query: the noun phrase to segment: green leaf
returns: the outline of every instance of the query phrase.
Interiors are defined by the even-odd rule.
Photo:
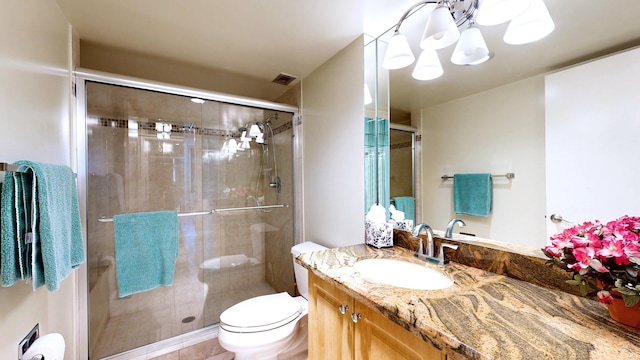
[[[587,295],[594,290],[594,289],[590,287],[588,283],[585,281],[581,281],[580,283],[580,287],[579,289],[582,296],[586,296]]]
[[[633,290],[629,289],[625,287],[617,287],[614,289],[624,295],[631,296],[637,295],[637,292]]]
[[[639,303],[640,301],[640,296],[638,295],[623,295],[624,302],[626,307],[632,307]]]
[[[577,286],[581,284],[581,282],[577,280],[566,280],[566,284],[567,283],[571,285]]]

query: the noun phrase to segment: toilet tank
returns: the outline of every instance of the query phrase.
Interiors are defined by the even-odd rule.
[[[295,262],[295,259],[298,255],[309,252],[323,250],[328,248],[312,242],[305,242],[300,244],[299,244],[292,247],[291,252],[293,256],[295,277],[298,289],[301,295],[306,299],[308,299],[308,273],[307,269]]]

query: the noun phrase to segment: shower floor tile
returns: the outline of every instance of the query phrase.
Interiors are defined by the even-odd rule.
[[[265,282],[258,282],[231,292],[213,293],[208,303],[203,304],[202,297],[194,297],[191,302],[184,302],[184,298],[174,300],[172,304],[159,311],[151,311],[142,306],[138,307],[138,312],[129,313],[111,317],[91,352],[91,359],[101,359],[176,336],[217,323],[220,315],[225,309],[241,301],[252,297],[274,293],[275,291]],[[222,360],[234,358],[224,354],[220,354],[212,357],[203,357],[202,360]],[[188,317],[193,317],[194,319],[185,323],[181,322]],[[177,297],[179,292],[175,291]]]

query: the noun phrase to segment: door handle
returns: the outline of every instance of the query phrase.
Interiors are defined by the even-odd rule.
[[[342,315],[347,314],[345,313],[349,310],[349,306],[347,305],[340,305],[338,308],[340,312]]]

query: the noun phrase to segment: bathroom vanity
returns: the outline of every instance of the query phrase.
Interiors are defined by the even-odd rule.
[[[441,269],[454,280],[453,286],[438,290],[416,290],[391,286],[368,280],[352,269],[353,265],[361,259],[378,258],[406,259],[415,262],[412,251],[397,246],[389,249],[376,249],[363,244],[303,254],[295,260],[310,270],[311,292],[309,302],[309,359],[316,359],[473,359],[594,359],[605,358],[640,359],[640,331],[618,323],[611,319],[605,306],[595,301],[479,269],[452,262]]]
[[[310,340],[309,359],[406,359],[443,360],[447,358],[444,353],[389,319],[360,302],[334,284],[324,280],[310,272],[309,276],[310,292],[310,313],[314,314],[309,321],[309,336]]]

